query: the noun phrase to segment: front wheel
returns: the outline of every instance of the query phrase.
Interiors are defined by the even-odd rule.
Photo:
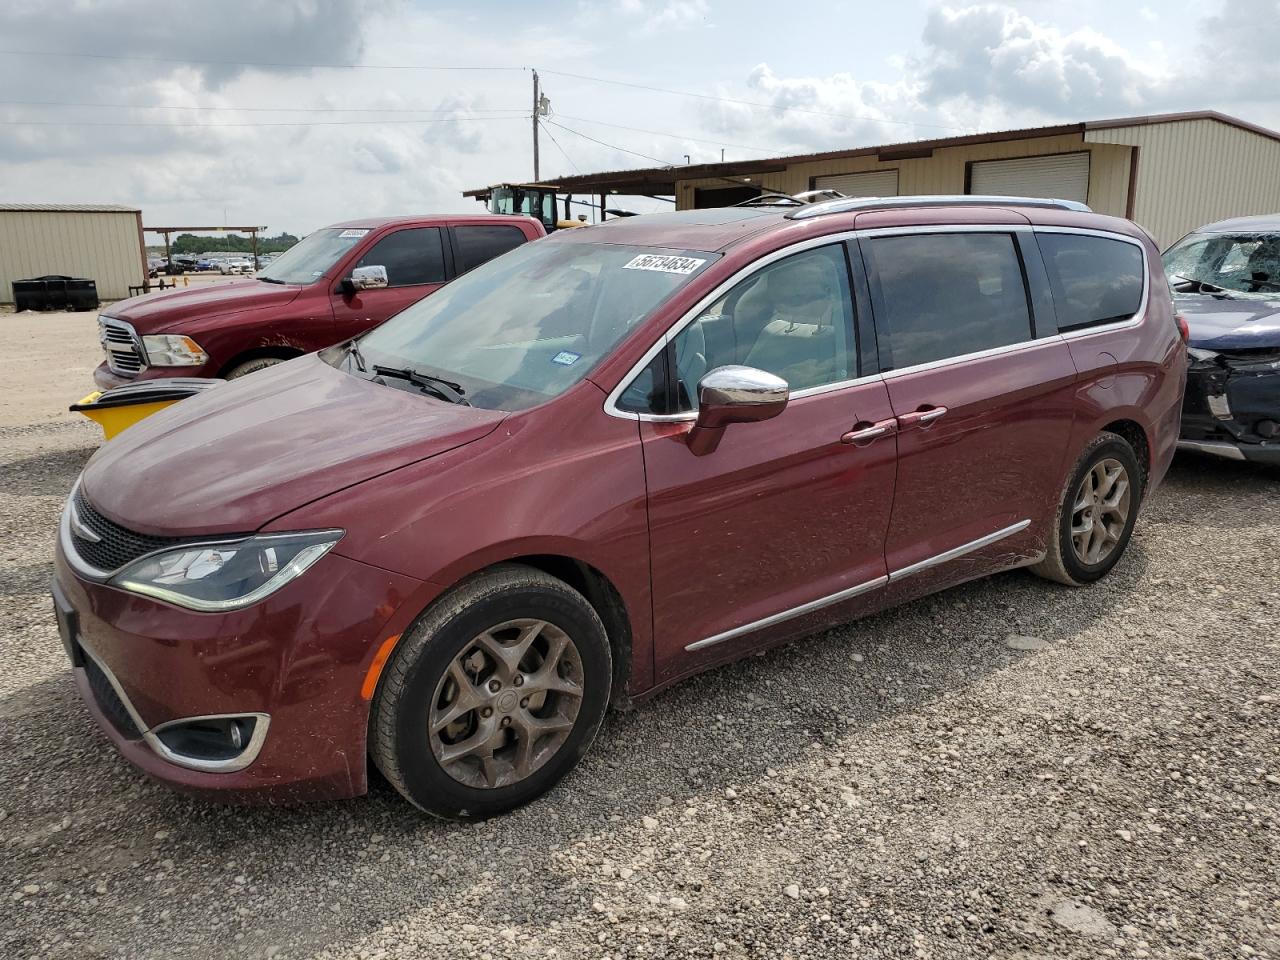
[[[586,599],[567,584],[538,570],[518,564],[502,564],[468,581],[437,601],[401,640],[384,672],[373,706],[369,747],[375,764],[403,796],[428,813],[451,819],[480,819],[508,811],[539,797],[569,772],[586,752],[602,721],[609,699],[612,670],[610,647],[602,622]]]
[[[1131,538],[1142,499],[1141,472],[1132,446],[1117,434],[1102,432],[1087,445],[1068,479],[1055,518],[1052,537],[1045,558],[1030,569],[1039,576],[1071,586],[1080,586],[1094,582],[1106,575],[1122,556]]]

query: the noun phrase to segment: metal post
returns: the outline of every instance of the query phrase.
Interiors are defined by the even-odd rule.
[[[605,219],[605,194],[601,193],[599,196],[599,215],[598,222],[603,222]]]
[[[257,235],[257,230],[253,230],[251,233],[251,245],[255,272],[259,269]]]
[[[537,70],[532,70],[533,82],[533,103],[532,120],[533,150],[533,182],[537,183],[540,179],[539,152],[539,134],[538,130],[539,122],[540,91]]]
[[[570,207],[572,194],[566,194],[564,201],[564,216],[566,220],[571,220],[572,218]]]

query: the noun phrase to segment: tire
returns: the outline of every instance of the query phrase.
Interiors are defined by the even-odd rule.
[[[239,378],[284,362],[284,359],[275,357],[262,357],[240,363],[234,367],[225,375],[225,379],[230,380]]]
[[[406,799],[425,812],[450,820],[483,819],[510,811],[541,796],[567,774],[587,751],[601,724],[609,702],[613,659],[604,625],[587,600],[567,584],[539,570],[519,564],[501,564],[463,583],[435,602],[399,642],[381,677],[370,717],[370,754],[381,773]],[[518,664],[502,663],[491,652],[495,640]],[[546,668],[556,646],[564,651]]]
[[[1143,497],[1143,474],[1132,446],[1117,434],[1103,432],[1089,442],[1068,477],[1055,513],[1049,547],[1044,558],[1029,569],[1038,576],[1070,586],[1082,586],[1098,581],[1114,567],[1124,553],[1131,538]],[[1100,484],[1094,471],[1108,477],[1114,470],[1116,464],[1124,470],[1100,502],[1094,499],[1085,509],[1087,514],[1074,509],[1091,498],[1091,490],[1105,488],[1105,479]],[[1118,499],[1126,503],[1122,526],[1110,501]],[[1121,480],[1126,484],[1127,497],[1120,496],[1118,489]],[[1094,542],[1099,543],[1099,555],[1090,560]],[[1076,536],[1088,543],[1083,556]]]

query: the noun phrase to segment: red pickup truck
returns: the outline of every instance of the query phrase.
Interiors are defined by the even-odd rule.
[[[439,215],[358,220],[316,230],[249,280],[195,287],[160,295],[145,295],[111,304],[99,317],[99,334],[106,357],[93,376],[102,391],[142,379],[177,377],[216,377],[235,378],[364,333],[478,264],[546,234],[542,223],[531,217],[503,215]]]

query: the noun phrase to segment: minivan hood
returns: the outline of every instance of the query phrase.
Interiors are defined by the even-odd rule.
[[[254,309],[287,304],[298,296],[302,289],[300,285],[283,285],[254,280],[204,285],[166,293],[144,295],[117,302],[103,311],[105,315],[129,322],[141,334],[175,331],[194,320],[209,318]]]
[[[134,531],[158,536],[187,536],[249,532],[302,505],[359,482],[474,441],[492,432],[507,414],[457,405],[364,379],[333,368],[314,354],[224,384],[153,414],[105,445],[92,457],[81,476],[82,491],[95,508],[110,519]]]
[[[1273,300],[1235,300],[1215,297],[1206,294],[1178,295],[1175,299],[1175,308],[1187,321],[1190,334],[1189,345],[1200,349],[1219,350],[1262,348],[1280,345],[1280,294]]]

